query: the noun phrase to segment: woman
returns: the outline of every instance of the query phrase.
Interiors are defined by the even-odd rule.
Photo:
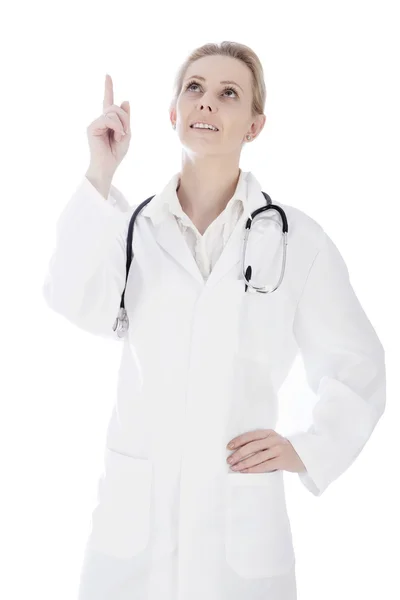
[[[92,161],[83,179],[57,223],[57,243],[43,291],[49,307],[93,334],[119,339],[113,329],[123,292],[129,327],[123,346],[117,398],[108,429],[104,464],[80,581],[79,600],[296,600],[295,559],[284,493],[283,471],[297,472],[303,485],[317,497],[350,466],[369,438],[385,407],[385,352],[353,290],[346,265],[333,242],[318,223],[298,209],[283,204],[289,227],[285,274],[278,288],[269,294],[257,293],[244,285],[241,262],[244,227],[251,213],[266,203],[255,175],[238,168],[242,145],[254,141],[264,127],[265,88],[261,63],[250,48],[234,42],[204,45],[189,56],[178,73],[169,115],[183,145],[181,170],[139,211],[135,223],[132,247],[134,255],[125,288],[128,225],[135,209],[111,183],[116,169],[127,152],[131,139],[129,103],[114,104],[112,80],[106,76],[103,114],[87,127]],[[274,428],[278,417],[278,392],[299,350],[304,361],[309,384],[318,397],[311,428],[283,438]],[[245,262],[251,261],[253,285],[274,284],[279,278],[282,258],[281,223],[277,210],[268,210],[269,219],[253,222]],[[212,129],[192,128],[194,123],[208,123]]]

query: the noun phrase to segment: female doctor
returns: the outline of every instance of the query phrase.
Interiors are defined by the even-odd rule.
[[[287,216],[288,232],[284,237],[279,210],[267,210],[254,217],[242,265],[246,226],[252,213],[267,203],[256,177],[238,167],[243,144],[253,142],[264,128],[265,87],[261,62],[251,49],[239,43],[205,44],[192,53],[179,70],[169,116],[182,144],[182,168],[136,215],[132,241],[133,258],[127,278],[127,239],[129,223],[141,200],[132,207],[112,182],[115,171],[127,153],[131,138],[129,102],[115,105],[111,78],[106,76],[102,114],[87,127],[91,157],[89,169],[58,219],[56,245],[42,290],[49,307],[78,326],[94,334],[123,341],[116,400],[109,423],[104,460],[79,587],[79,600],[296,600],[294,547],[285,502],[283,471],[297,472],[303,485],[317,497],[351,465],[368,440],[385,407],[385,352],[351,285],[347,267],[335,244],[316,221],[295,207],[274,202]],[[311,428],[284,438],[276,429],[279,391],[299,351],[304,362],[308,383],[317,396]],[[113,327],[124,291],[124,304],[129,324],[125,337],[119,337]],[[284,259],[284,276],[276,290]],[[268,283],[269,293],[256,291]]]

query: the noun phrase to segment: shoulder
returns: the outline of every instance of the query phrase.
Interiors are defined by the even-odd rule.
[[[111,183],[109,195],[110,203],[118,210],[123,213],[127,213],[131,215],[140,207],[144,207],[146,203],[146,200],[135,201],[133,202],[129,202],[126,196],[122,193],[120,189]]]
[[[291,205],[277,202],[272,202],[283,209],[286,215],[288,222],[288,244],[291,240],[294,245],[300,249],[307,249],[311,252],[318,252],[325,244],[327,234],[321,224],[315,219],[305,212]]]
[[[344,259],[338,247],[321,224],[307,213],[292,205],[275,202],[273,203],[279,206],[284,210],[288,221],[288,236],[287,240],[288,246],[287,262],[293,281],[298,283],[300,290],[307,278],[310,271],[314,265],[318,265],[318,272],[327,271],[333,272],[333,270],[347,273],[347,267]]]

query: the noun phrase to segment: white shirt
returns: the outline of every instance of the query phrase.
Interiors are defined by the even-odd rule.
[[[243,172],[240,168],[240,174],[235,192],[223,210],[202,235],[182,208],[177,193],[181,175],[177,172],[170,180],[160,194],[151,199],[153,218],[158,222],[167,216],[168,212],[174,215],[181,231],[194,257],[205,280],[206,280],[219,257],[245,207],[247,198],[247,177],[249,172]]]

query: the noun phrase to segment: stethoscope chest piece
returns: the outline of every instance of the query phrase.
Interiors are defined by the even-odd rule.
[[[129,320],[127,312],[124,307],[120,307],[117,318],[114,323],[113,328],[119,338],[124,338],[129,328]]]

